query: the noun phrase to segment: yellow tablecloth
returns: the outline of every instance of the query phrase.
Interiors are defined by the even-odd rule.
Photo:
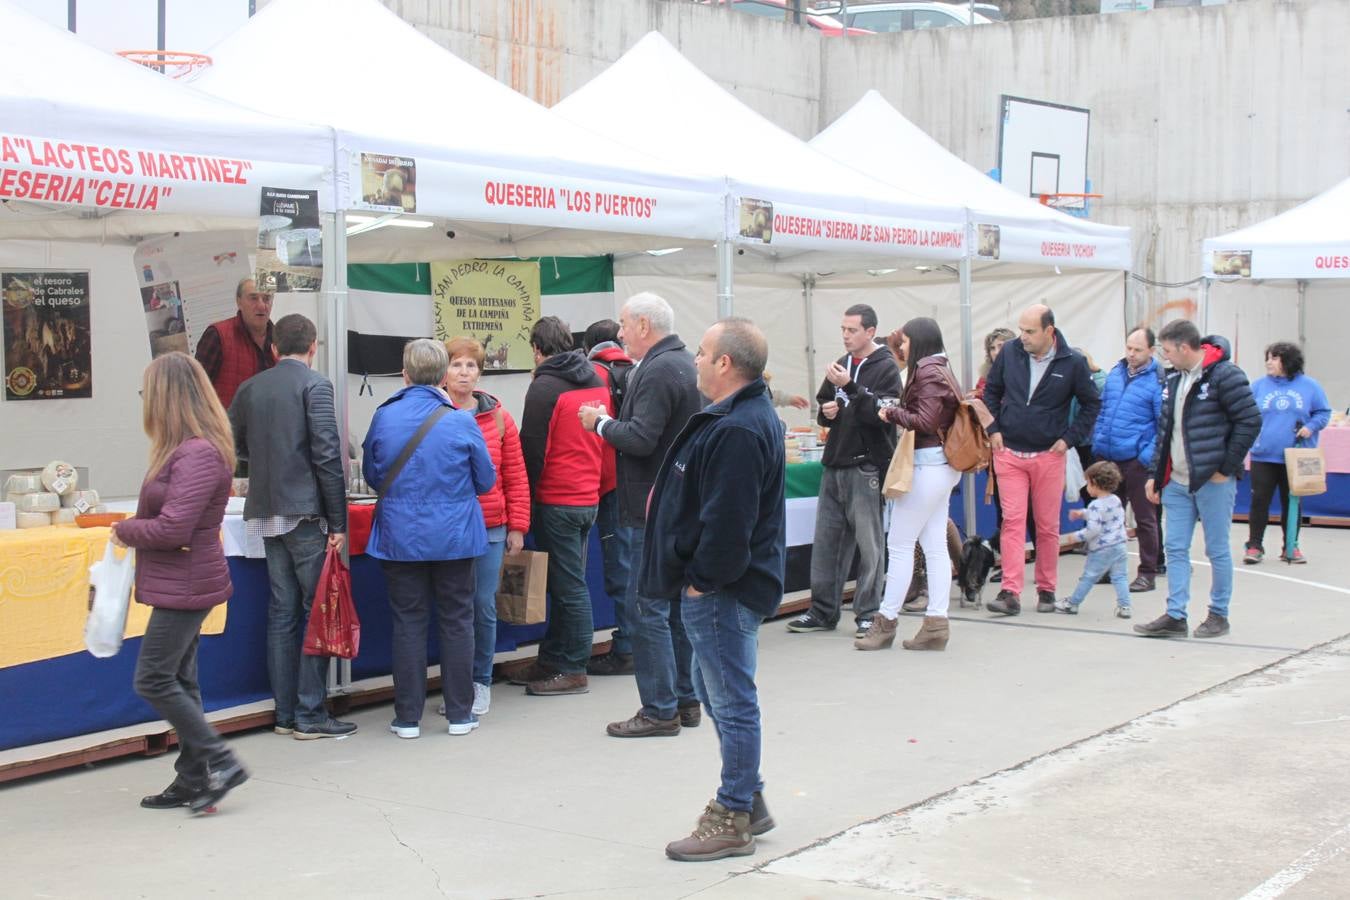
[[[0,667],[12,666],[84,651],[83,637],[89,597],[89,567],[102,558],[110,531],[107,527],[83,529],[68,524],[41,528],[0,531]],[[125,636],[132,637],[143,635],[151,609],[132,600]],[[219,634],[225,629],[226,605],[214,608],[203,624],[203,634]]]

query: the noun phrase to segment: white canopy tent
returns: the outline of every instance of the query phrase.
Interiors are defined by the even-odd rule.
[[[667,246],[671,238],[715,240],[720,234],[723,184],[719,178],[691,173],[689,164],[665,165],[556,118],[549,111],[450,53],[374,0],[276,0],[210,51],[213,62],[193,83],[206,92],[281,115],[297,115],[335,127],[337,210],[373,209],[373,219],[387,212],[383,204],[368,203],[369,179],[363,189],[362,154],[396,156],[415,161],[400,212],[437,222],[433,229],[371,229],[349,244],[352,261],[387,262],[446,257],[581,254]],[[303,79],[303,91],[280,90],[275,69],[257,64],[284,46],[288,70]]]
[[[332,164],[332,131],[260,113],[208,95],[145,68],[109,55],[5,2],[0,2],[0,213],[0,238],[37,238],[115,240],[146,233],[242,227],[257,229],[260,185],[280,184],[303,189],[320,189]],[[332,210],[331,192],[321,192],[321,207]]]
[[[727,236],[715,260],[721,315],[730,311],[732,266],[747,271],[802,273],[841,265],[856,268],[895,264],[901,261],[958,261],[965,249],[963,212],[953,204],[931,203],[837,163],[745,106],[684,58],[662,35],[650,32],[604,72],[553,107],[557,115],[623,143],[638,141],[671,165],[690,164],[728,177]],[[664,271],[682,267],[691,274],[710,271],[710,259],[697,248],[661,259]]]
[[[1311,367],[1335,404],[1350,396],[1350,368],[1345,364],[1342,346],[1343,318],[1328,295],[1326,303],[1309,306],[1308,293],[1343,296],[1350,285],[1350,179],[1346,179],[1307,201],[1280,214],[1229,233],[1205,239],[1202,245],[1202,330],[1229,329],[1229,316],[1223,314],[1214,292],[1214,282],[1243,284],[1248,294],[1253,286],[1288,288],[1290,282],[1297,292],[1296,312],[1297,341],[1304,346]],[[1290,305],[1268,290],[1258,294],[1265,315],[1232,316],[1233,331],[1248,323],[1244,339],[1261,347],[1274,340],[1289,340],[1291,326],[1283,312]],[[1234,334],[1228,334],[1241,361],[1250,361],[1253,375],[1260,370],[1260,361],[1242,353]]]
[[[132,252],[141,235],[227,231],[225,243],[240,247],[257,228],[261,186],[279,185],[319,191],[320,208],[331,209],[332,131],[277,118],[232,104],[102,51],[8,3],[0,2],[0,269],[89,271],[94,400],[54,399],[0,403],[0,468],[41,466],[56,457],[90,469],[94,487],[113,497],[135,492],[143,474],[145,444],[136,389],[150,350]],[[231,265],[246,273],[248,260],[231,259]]]

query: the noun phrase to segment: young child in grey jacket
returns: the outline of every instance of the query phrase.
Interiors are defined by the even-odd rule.
[[[1127,619],[1131,617],[1131,605],[1128,585],[1125,517],[1124,508],[1115,493],[1123,478],[1117,466],[1110,461],[1098,461],[1085,470],[1086,489],[1092,499],[1086,509],[1069,511],[1069,518],[1076,520],[1086,520],[1086,527],[1076,533],[1077,540],[1086,544],[1087,556],[1083,574],[1071,596],[1056,600],[1054,609],[1069,614],[1076,614],[1087,593],[1107,572],[1117,596],[1116,617]]]

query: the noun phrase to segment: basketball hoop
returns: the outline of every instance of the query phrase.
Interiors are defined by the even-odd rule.
[[[183,51],[157,50],[125,50],[116,52],[119,56],[167,75],[172,78],[179,79],[187,77],[212,64],[212,58],[205,54]]]
[[[1072,216],[1083,218],[1088,217],[1088,199],[1099,199],[1104,196],[1099,193],[1042,193],[1037,196],[1040,203]]]

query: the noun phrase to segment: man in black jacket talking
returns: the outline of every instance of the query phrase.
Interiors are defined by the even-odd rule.
[[[901,389],[900,369],[889,349],[875,343],[877,316],[872,307],[860,303],[845,310],[841,327],[846,354],[828,367],[816,400],[819,405],[818,424],[830,429],[822,461],[824,469],[817,504],[811,566],[811,609],[787,623],[788,631],[796,633],[833,630],[840,619],[843,589],[856,549],[860,558],[853,605],[858,637],[864,635],[878,609],[884,584],[885,536],[883,529],[881,479],[896,448],[895,427],[879,419],[878,404],[898,397]]]

